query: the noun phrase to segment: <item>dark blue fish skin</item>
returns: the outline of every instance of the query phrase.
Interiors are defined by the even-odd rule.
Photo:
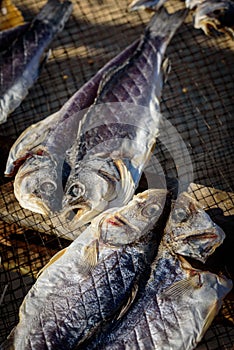
[[[0,32],[0,52],[2,52],[9,48],[9,47],[18,37],[26,32],[30,26],[30,23],[26,23],[21,25],[20,25],[7,30],[1,31]]]
[[[18,106],[28,93],[28,89],[32,86],[38,77],[42,63],[46,56],[46,51],[57,33],[62,29],[72,10],[72,3],[68,1],[61,3],[57,0],[49,0],[40,12],[32,22],[28,29],[18,36],[18,37],[7,50],[1,53],[0,58],[0,124],[6,121],[8,115]]]

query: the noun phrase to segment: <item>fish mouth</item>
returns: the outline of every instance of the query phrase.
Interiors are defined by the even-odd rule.
[[[199,231],[194,234],[186,235],[180,235],[173,240],[176,242],[176,247],[174,251],[184,256],[191,257],[205,263],[207,259],[220,245],[223,241],[225,237],[224,232],[220,229],[216,228],[216,229],[203,230]]]
[[[195,28],[200,29],[198,28],[202,28],[204,31],[206,35],[210,35],[214,30],[219,30],[220,24],[221,23],[217,20],[218,19],[205,17],[200,19],[196,22],[195,23]]]
[[[89,204],[85,203],[81,203],[69,207],[69,208],[62,210],[61,215],[64,219],[65,224],[71,229],[79,228],[80,227],[88,223],[95,216],[95,212]]]

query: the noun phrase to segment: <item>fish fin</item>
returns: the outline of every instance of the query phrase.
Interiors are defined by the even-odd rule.
[[[95,239],[89,244],[84,247],[83,246],[82,255],[80,261],[79,269],[82,274],[85,275],[89,274],[93,268],[97,265],[99,252],[99,243],[98,239]]]
[[[220,302],[216,301],[212,306],[208,314],[205,319],[202,331],[198,340],[198,342],[201,341],[201,340],[211,324],[213,320],[217,314],[219,310],[220,304]]]
[[[201,284],[199,274],[195,274],[195,275],[190,277],[186,279],[181,280],[174,283],[170,286],[164,290],[160,296],[162,298],[168,299],[172,299],[174,300],[179,298],[182,296],[187,295],[185,294],[189,295],[195,290],[193,289],[200,288]]]
[[[132,178],[132,176],[130,172],[127,168],[123,161],[121,159],[117,159],[113,161],[118,170],[119,171],[121,180],[120,179],[121,184],[121,188],[119,192],[118,191],[118,196],[116,201],[115,206],[118,206],[119,203],[122,207],[122,205],[126,205],[132,198],[135,191],[135,184]]]
[[[166,57],[163,62],[162,65],[162,73],[163,71],[162,75],[164,76],[162,76],[164,84],[167,82],[168,76],[171,70],[171,63],[168,57]]]
[[[68,248],[65,248],[61,250],[55,254],[43,268],[37,273],[36,278],[37,278],[51,265],[55,262],[62,256],[63,256],[67,249]]]
[[[138,284],[135,283],[133,287],[130,295],[125,304],[124,304],[119,312],[118,316],[117,316],[116,320],[118,320],[124,316],[129,309],[135,299],[136,296],[138,291]]]

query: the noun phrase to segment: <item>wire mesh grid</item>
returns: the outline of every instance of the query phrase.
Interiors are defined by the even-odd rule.
[[[63,31],[56,37],[51,46],[51,54],[38,80],[24,101],[9,118],[7,123],[0,125],[0,148],[1,152],[0,177],[0,251],[1,257],[0,304],[1,313],[0,320],[0,342],[4,340],[18,320],[18,311],[23,298],[35,280],[38,272],[57,251],[69,245],[69,241],[58,235],[54,228],[63,224],[51,219],[45,220],[42,216],[21,208],[14,197],[12,181],[4,179],[3,174],[8,153],[12,144],[25,128],[58,110],[67,100],[76,91],[108,61],[141,35],[152,14],[145,12],[128,13],[126,9],[129,2],[125,0],[95,0],[83,1],[73,0],[73,12]],[[233,94],[234,80],[234,68],[233,64],[234,42],[224,35],[218,35],[213,38],[207,37],[200,31],[193,28],[191,14],[174,37],[166,52],[173,66],[163,90],[161,107],[163,114],[177,130],[189,151],[193,166],[195,184],[190,186],[191,193],[209,210],[216,208],[222,209],[222,214],[214,212],[214,217],[223,228],[231,231],[233,227],[234,203],[233,159],[234,151],[233,143],[234,137],[234,98]],[[224,302],[223,307],[197,349],[233,349],[234,343],[233,322],[234,324],[233,295],[231,292]],[[31,20],[45,3],[45,1],[14,0],[15,4],[22,12],[26,20]],[[163,145],[159,143],[154,153],[168,177],[174,177],[175,167]],[[167,6],[170,12],[183,6],[182,2],[170,1]],[[226,226],[226,217],[229,221]]]

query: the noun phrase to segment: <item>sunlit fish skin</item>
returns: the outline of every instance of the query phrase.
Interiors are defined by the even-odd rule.
[[[188,212],[188,218],[181,215],[177,206],[171,213],[155,260],[153,264],[150,277],[145,287],[140,290],[128,312],[116,322],[113,322],[109,329],[93,337],[82,349],[90,350],[95,349],[130,350],[134,349],[143,350],[169,350],[173,349],[188,350],[194,349],[204,334],[221,307],[222,300],[232,287],[232,282],[224,276],[219,276],[208,271],[203,271],[192,267],[186,259],[188,257],[197,259],[199,251],[204,261],[223,240],[224,234],[219,227],[213,226],[213,236],[210,237],[211,224],[208,215],[201,216],[200,207],[196,206],[197,214],[195,214],[195,199],[188,200],[187,194],[181,194],[178,204],[182,210]],[[178,236],[184,237],[185,228],[187,240],[181,240],[179,250],[178,241]],[[182,222],[178,221],[180,214]],[[207,240],[203,239],[207,233]],[[182,252],[183,256],[177,253]]]
[[[0,124],[6,121],[8,115],[18,107],[27,94],[29,89],[34,83],[38,77],[41,65],[46,56],[46,51],[57,33],[62,30],[65,23],[69,17],[72,10],[72,3],[68,1],[61,3],[57,0],[49,0],[47,3],[33,21],[27,31],[23,32],[12,44],[8,49],[0,54],[0,74],[1,78],[0,83]]]
[[[114,67],[105,75],[100,84],[96,99],[85,115],[80,124],[76,142],[69,151],[68,156],[71,171],[65,188],[62,213],[72,229],[79,227],[89,222],[98,213],[108,208],[125,204],[131,199],[140,179],[143,169],[150,157],[158,135],[158,129],[161,118],[159,106],[163,81],[163,57],[167,46],[177,29],[182,23],[185,16],[184,11],[179,11],[170,16],[163,7],[151,20],[137,47],[130,57],[121,65]]]
[[[20,322],[10,335],[9,340],[5,343],[4,349],[26,350],[59,349],[73,349],[87,339],[103,324],[109,321],[114,317],[124,314],[134,298],[138,287],[139,278],[143,276],[148,265],[148,255],[151,255],[152,241],[157,246],[159,238],[153,236],[152,228],[160,218],[164,209],[166,194],[164,190],[151,189],[135,196],[127,206],[120,208],[115,208],[102,214],[94,219],[88,228],[64,251],[58,253],[41,273],[36,282],[25,298],[20,308]]]
[[[102,69],[73,95],[58,112],[54,113],[38,123],[32,125],[25,130],[16,141],[12,147],[9,154],[5,172],[5,176],[11,177],[18,172],[15,188],[15,195],[20,200],[20,204],[25,208],[44,215],[61,210],[61,194],[63,194],[62,182],[63,168],[63,164],[67,150],[73,143],[76,137],[79,123],[84,114],[83,110],[92,104],[96,96],[99,84],[102,77],[111,67],[122,64],[134,51],[138,44],[137,40],[122,52],[105,65]],[[49,181],[50,185],[50,192],[41,192],[40,188],[45,188]],[[23,186],[20,184],[23,180]],[[44,173],[47,174],[45,179]]]
[[[207,0],[198,5],[195,11],[194,16],[194,27],[200,29],[200,28],[208,35],[212,34],[212,29],[221,32],[229,34],[234,39],[234,2],[230,0],[221,0],[223,1],[215,0]]]

